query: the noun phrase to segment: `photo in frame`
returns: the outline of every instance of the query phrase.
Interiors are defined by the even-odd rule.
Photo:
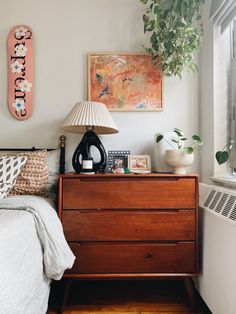
[[[128,167],[130,171],[130,172],[139,173],[150,173],[151,171],[151,159],[150,155],[129,155],[128,158]]]
[[[130,151],[128,150],[115,150],[113,151],[108,151],[108,171],[111,171],[112,169],[112,167],[121,168],[125,169],[128,168],[128,157],[130,153]]]
[[[133,53],[90,53],[88,56],[88,99],[92,101],[102,102],[106,105],[109,111],[159,111],[163,110],[163,102],[162,98],[163,94],[162,87],[162,76],[160,71],[153,65],[151,56],[147,54]]]

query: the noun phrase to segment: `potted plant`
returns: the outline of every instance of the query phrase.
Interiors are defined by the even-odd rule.
[[[215,155],[215,157],[219,165],[223,164],[224,163],[229,160],[230,155],[230,151],[232,148],[234,143],[235,145],[236,141],[236,140],[229,140],[229,142],[225,145],[221,151],[217,151]]]
[[[164,140],[174,149],[166,150],[164,154],[164,158],[167,164],[174,168],[174,173],[178,174],[182,174],[186,173],[186,167],[190,166],[193,163],[194,159],[194,152],[197,148],[203,144],[203,142],[199,135],[193,135],[191,139],[192,139],[192,141],[191,145],[185,146],[187,139],[184,135],[183,131],[177,128],[173,128],[173,137],[170,141],[166,140],[163,134],[159,134],[156,139],[157,144],[158,143],[162,140]]]
[[[203,32],[201,24],[197,22],[201,17],[199,14],[201,3],[205,0],[139,0],[145,5],[147,5],[145,12],[143,15],[144,29],[144,33],[150,33],[150,46],[145,48],[147,52],[152,56],[153,63],[167,76],[179,76],[181,79],[182,73],[185,68],[193,72],[197,72],[197,66],[193,60],[194,54],[200,46],[202,39]]]

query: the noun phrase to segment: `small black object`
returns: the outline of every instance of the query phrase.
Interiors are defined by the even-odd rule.
[[[87,160],[93,157],[91,157],[90,148],[91,146],[95,146],[98,150],[100,154],[100,161],[95,163],[93,163],[93,171],[95,172],[103,170],[106,168],[107,158],[106,152],[103,145],[94,131],[88,130],[84,135],[81,141],[75,151],[72,160],[72,164],[74,169],[76,173],[80,173],[82,170],[82,160]]]

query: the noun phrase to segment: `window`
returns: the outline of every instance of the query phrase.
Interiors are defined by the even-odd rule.
[[[232,144],[230,149],[230,142],[236,140],[236,77],[236,21],[235,17],[236,11],[236,1],[231,3],[231,0],[225,0],[225,8],[220,9],[217,14],[213,19],[214,25],[214,107],[214,138],[215,152],[219,150],[228,150],[230,153],[230,159],[227,164],[219,165],[215,162],[214,173],[214,177],[222,177],[235,180],[236,184],[236,176],[232,177],[232,173],[236,175],[236,144]]]

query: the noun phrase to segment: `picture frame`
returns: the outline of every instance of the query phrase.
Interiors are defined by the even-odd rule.
[[[163,111],[163,94],[162,81],[163,81],[161,72],[153,65],[151,56],[143,53],[88,53],[88,100],[100,102],[104,103],[107,107],[109,111],[136,111],[140,112],[145,111]]]
[[[112,169],[112,167],[118,168],[122,168],[124,169],[128,168],[128,157],[130,153],[130,151],[128,150],[111,150],[113,151],[108,151],[108,171],[111,171]]]
[[[151,159],[150,155],[129,155],[128,158],[128,167],[130,171],[130,172],[141,173],[150,173],[151,171]]]

